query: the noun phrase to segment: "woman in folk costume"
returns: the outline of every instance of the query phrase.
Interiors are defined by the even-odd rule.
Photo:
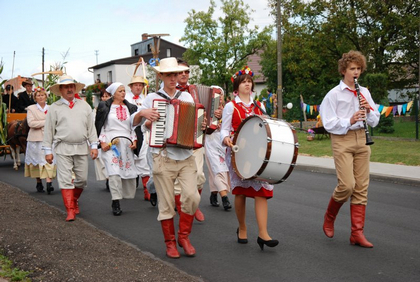
[[[47,163],[45,159],[44,153],[42,150],[42,142],[44,134],[44,126],[49,106],[46,103],[47,95],[44,88],[36,87],[34,91],[34,98],[37,104],[31,105],[27,108],[27,121],[30,128],[27,139],[27,147],[25,155],[25,177],[37,178],[37,183],[36,188],[38,192],[44,192],[44,188],[41,179],[46,179],[47,194],[51,194],[54,189],[52,185],[52,180],[56,175],[56,167],[55,162],[52,164]]]
[[[135,164],[139,172],[139,175],[137,179],[141,176],[144,192],[144,200],[149,201],[151,196],[146,186],[147,183],[150,177],[150,168],[148,164],[146,156],[147,152],[148,142],[148,134],[144,134],[144,131],[142,131],[141,127],[136,127],[136,130],[141,131],[137,134],[143,134],[143,139],[142,144],[140,151],[135,153]],[[141,76],[133,76],[128,86],[129,86],[131,91],[128,92],[126,96],[126,100],[132,104],[137,105],[139,108],[147,95],[147,87],[148,81]]]
[[[246,67],[238,72],[231,78],[234,84],[233,89],[234,100],[228,103],[223,110],[221,133],[221,140],[228,149],[226,155],[226,161],[229,167],[232,190],[232,194],[235,195],[235,210],[239,225],[237,232],[237,239],[238,243],[245,244],[248,242],[247,237],[247,231],[245,211],[246,211],[246,198],[254,198],[255,202],[255,211],[259,232],[257,242],[263,251],[264,246],[273,247],[278,246],[278,241],[271,238],[268,233],[267,228],[268,211],[267,200],[273,197],[273,186],[264,181],[252,180],[241,180],[233,170],[231,160],[231,147],[233,146],[232,139],[233,135],[237,130],[242,121],[247,117],[253,115],[263,115],[262,111],[255,105],[251,95],[254,89],[253,74],[250,68]],[[258,106],[265,110],[262,104],[256,101]]]
[[[205,158],[209,174],[208,176],[210,192],[211,192],[210,199],[210,204],[215,207],[219,207],[219,203],[217,199],[217,195],[220,194],[224,210],[228,210],[232,208],[228,196],[230,189],[229,169],[225,161],[226,153],[226,149],[220,141],[220,123],[222,115],[224,100],[224,95],[220,95],[220,107],[214,111],[214,115],[219,119],[219,124],[217,129],[210,134],[206,134],[205,141]]]
[[[112,199],[112,211],[115,216],[119,216],[122,212],[119,200],[126,198],[131,199],[135,197],[136,189],[136,179],[138,172],[134,162],[134,155],[133,151],[136,147],[137,143],[137,138],[134,130],[131,125],[130,114],[137,112],[137,106],[128,103],[125,99],[125,86],[117,82],[109,86],[106,91],[112,95],[112,98],[99,104],[96,117],[95,124],[102,150],[101,157],[105,165],[109,178],[109,186]]]

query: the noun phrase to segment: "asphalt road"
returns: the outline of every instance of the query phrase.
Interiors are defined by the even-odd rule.
[[[99,182],[95,180],[93,162],[90,163],[88,188],[82,195],[80,200],[81,218],[116,237],[128,242],[192,275],[200,277],[205,281],[420,281],[420,187],[409,186],[384,182],[372,181],[369,190],[369,201],[365,231],[366,236],[374,245],[374,249],[366,249],[349,244],[350,228],[350,213],[348,203],[343,206],[336,221],[335,238],[329,239],[322,232],[323,216],[336,181],[335,175],[295,170],[286,182],[276,186],[273,199],[269,200],[269,234],[280,241],[279,246],[261,251],[256,241],[258,234],[255,218],[253,199],[247,201],[248,244],[244,245],[236,243],[236,233],[237,223],[234,211],[225,212],[222,207],[217,208],[210,206],[208,185],[204,188],[200,207],[206,217],[203,223],[195,223],[190,239],[197,253],[193,259],[183,255],[179,260],[170,259],[165,256],[165,246],[160,226],[157,220],[157,207],[152,207],[149,202],[142,201],[143,191],[139,188],[135,199],[121,201],[123,213],[119,218],[112,215],[110,194],[106,191],[104,181]],[[12,168],[12,163],[9,159],[0,161],[0,176],[2,181],[20,188],[36,198],[64,211],[61,196],[57,188],[52,195],[36,193],[35,180],[23,177],[23,168],[16,172]],[[55,180],[53,185],[58,188]]]

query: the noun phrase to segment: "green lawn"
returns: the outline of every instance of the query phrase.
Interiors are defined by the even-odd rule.
[[[395,132],[391,134],[381,134],[374,132],[373,140],[375,143],[371,147],[372,152],[371,159],[372,162],[378,162],[394,164],[400,164],[414,166],[420,166],[420,141],[415,139],[415,122],[395,122],[394,124]],[[316,136],[314,141],[307,141],[307,134],[297,129],[297,133],[299,145],[299,154],[311,155],[319,157],[326,156],[332,156],[331,143],[329,138],[319,138]]]

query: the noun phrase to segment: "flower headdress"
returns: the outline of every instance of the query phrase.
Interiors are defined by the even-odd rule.
[[[42,87],[38,86],[34,88],[34,92],[39,92],[44,91],[46,90]]]
[[[250,75],[252,77],[254,75],[250,68],[247,66],[244,67],[244,68],[237,72],[231,77],[231,81],[234,82],[235,79],[239,76],[246,74]]]

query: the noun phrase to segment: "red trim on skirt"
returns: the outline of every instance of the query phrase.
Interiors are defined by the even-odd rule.
[[[254,198],[255,197],[264,197],[268,199],[272,198],[273,196],[273,190],[269,191],[262,187],[259,191],[257,191],[251,187],[246,188],[240,187],[238,186],[233,189],[232,192],[233,195],[243,195],[246,197]]]

